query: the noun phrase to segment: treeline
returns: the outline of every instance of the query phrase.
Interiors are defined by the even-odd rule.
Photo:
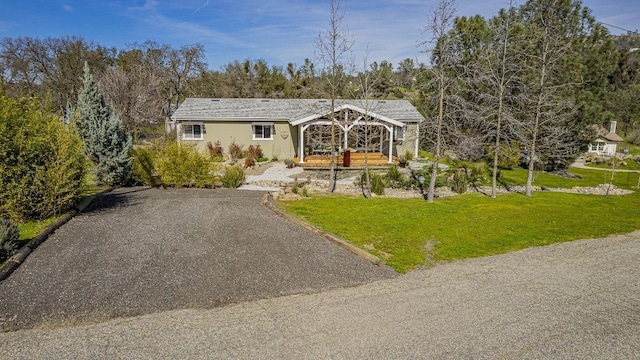
[[[101,86],[105,97],[123,123],[125,129],[131,132],[149,124],[159,124],[185,97],[290,98],[313,98],[326,96],[324,74],[311,60],[307,59],[300,65],[290,63],[285,67],[269,65],[265,60],[234,60],[218,70],[208,69],[205,59],[205,48],[199,44],[186,45],[178,48],[150,41],[131,45],[126,49],[108,48],[86,40],[81,37],[70,36],[61,38],[5,38],[0,41],[0,78],[6,95],[16,97],[38,95],[42,98],[48,98],[51,106],[63,113],[75,107],[82,81],[83,67],[86,61]],[[405,59],[395,67],[387,61],[371,65],[379,79],[374,88],[373,96],[383,98],[404,98],[416,85],[416,78],[421,66],[411,59]],[[338,96],[345,98],[352,97],[355,89],[346,79]],[[355,79],[354,74],[349,74],[351,79]]]
[[[629,49],[619,49],[608,32],[578,0],[530,0],[519,6],[510,6],[488,20],[480,16],[455,18],[455,0],[440,0],[431,13],[425,32],[433,36],[423,44],[431,51],[431,64],[421,87],[421,107],[429,120],[423,125],[425,146],[434,150],[436,164],[448,151],[468,161],[485,161],[493,163],[493,197],[500,168],[521,164],[528,169],[526,195],[530,195],[534,169],[554,170],[568,167],[595,136],[596,126],[617,120],[623,135],[638,127],[638,115],[632,112],[640,95],[637,63],[629,58]],[[429,188],[429,202],[432,198],[436,169],[434,165]]]
[[[506,148],[501,156],[517,156],[528,151],[521,124],[533,121],[529,116],[536,113],[543,124],[537,131],[549,140],[538,142],[542,162],[551,167],[565,166],[590,138],[589,124],[605,125],[612,120],[617,120],[620,134],[631,137],[640,126],[640,69],[637,52],[629,52],[638,42],[637,36],[612,37],[579,2],[568,0],[531,0],[520,6],[503,10],[493,18],[472,17],[450,18],[449,26],[431,42],[425,41],[424,50],[432,54],[431,64],[426,65],[409,58],[397,64],[382,61],[354,71],[354,64],[342,64],[335,70],[344,74],[337,88],[338,98],[363,97],[362,74],[371,80],[366,92],[367,97],[409,99],[431,121],[423,129],[424,147],[435,150],[435,119],[438,111],[437,76],[444,76],[449,120],[441,130],[442,147],[467,160],[491,159],[487,152],[497,146]],[[219,69],[209,69],[205,60],[205,49],[200,43],[175,47],[150,41],[132,44],[125,49],[108,48],[77,36],[57,38],[5,38],[0,41],[0,78],[5,95],[15,98],[38,95],[54,110],[64,114],[76,107],[85,61],[101,85],[105,98],[128,132],[134,132],[149,125],[162,123],[175,107],[186,97],[222,97],[311,98],[326,97],[328,92],[327,68],[307,58],[302,64],[272,65],[263,60],[234,60]],[[505,123],[496,131],[496,104],[501,102]],[[496,146],[496,134],[508,140]],[[496,74],[505,74],[502,86]],[[446,54],[437,47],[446,43]],[[439,74],[436,70],[440,65],[446,65]],[[536,95],[544,101],[535,104]],[[500,51],[508,55],[501,60]]]

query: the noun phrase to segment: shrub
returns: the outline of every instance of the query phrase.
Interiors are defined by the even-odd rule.
[[[260,145],[250,145],[247,150],[247,157],[255,159],[259,159],[264,157],[263,152]]]
[[[640,145],[640,130],[635,130],[633,131],[632,131],[628,139],[628,142],[635,145]]]
[[[385,177],[379,174],[369,171],[369,178],[371,187],[371,191],[377,195],[384,195],[384,189],[387,185]],[[366,174],[367,173],[363,172],[360,177],[360,183],[363,188],[366,184]]]
[[[522,151],[518,145],[514,143],[501,143],[500,148],[498,160],[498,167],[502,169],[512,169],[516,167],[520,164]],[[486,158],[488,159],[489,163],[493,164],[494,158],[494,147],[490,146],[486,148]]]
[[[266,157],[261,157],[256,160],[259,162],[268,162],[270,159]]]
[[[284,164],[285,164],[287,168],[293,168],[295,165],[294,161],[291,159],[286,159],[284,160]]]
[[[0,218],[0,263],[1,263],[8,259],[14,253],[18,246],[19,232],[18,227],[9,220],[4,218]]]
[[[236,188],[243,184],[245,180],[245,175],[243,169],[239,166],[227,166],[224,171],[221,182],[225,188]]]
[[[439,187],[450,186],[449,176],[450,174],[438,170],[438,173],[436,177],[436,182],[435,187]],[[426,188],[429,185],[433,167],[433,163],[432,165],[426,166],[423,169],[420,173],[423,178],[422,186]]]
[[[385,178],[378,174],[372,174],[370,178],[371,186],[371,191],[377,195],[383,195],[384,193],[384,189],[386,186]]]
[[[235,139],[229,146],[229,156],[231,161],[236,161],[244,156],[243,153],[243,145],[236,144]]]
[[[67,128],[56,114],[44,110],[40,100],[36,98],[11,99],[0,94],[0,212],[6,214],[15,221],[46,218],[68,210],[78,199],[85,183],[86,165],[82,141],[73,126]]]
[[[307,187],[305,186],[307,185],[303,186],[301,190],[300,195],[304,197],[308,197],[309,196]]]
[[[251,168],[255,166],[256,162],[256,160],[255,159],[251,157],[247,157],[246,159],[245,157],[245,168]]]
[[[134,148],[131,153],[132,157],[133,179],[136,183],[154,187],[161,185],[161,181],[155,169],[155,151],[150,147],[145,146],[145,147]]]
[[[432,154],[425,150],[420,149],[418,152],[418,156],[419,158],[433,160],[433,154]]]
[[[454,171],[453,177],[452,190],[457,193],[461,194],[466,192],[468,188],[468,180],[466,175],[464,171]]]
[[[217,179],[215,173],[215,168],[204,155],[200,154],[195,147],[182,144],[172,141],[165,146],[159,149],[155,163],[156,170],[162,185],[166,186],[179,188],[184,187],[213,187]]]
[[[403,178],[402,174],[398,168],[398,166],[394,164],[389,167],[387,173],[387,177],[390,181],[395,182],[402,182]]]
[[[405,153],[405,157],[407,161],[412,161],[414,157],[413,152],[408,150]]]
[[[399,156],[398,158],[398,162],[399,166],[404,168],[405,167],[408,165],[408,159],[403,156]]]
[[[210,159],[213,161],[219,162],[223,161],[224,157],[224,153],[223,149],[219,140],[217,140],[213,145],[210,141],[206,144],[208,152],[209,152]]]

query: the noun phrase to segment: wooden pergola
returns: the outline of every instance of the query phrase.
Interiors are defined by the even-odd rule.
[[[345,104],[333,109],[334,116],[338,150],[342,150],[348,148],[373,150],[379,148],[378,152],[383,153],[385,143],[388,149],[388,164],[393,162],[394,129],[399,128],[404,128],[405,124],[401,122],[375,113],[350,104]],[[298,126],[299,138],[299,162],[304,164],[305,145],[311,145],[315,152],[323,152],[330,153],[331,145],[323,141],[323,134],[327,133],[330,139],[331,116],[332,112],[309,115],[303,118],[292,121],[291,125]],[[373,139],[377,139],[377,143],[373,144]]]

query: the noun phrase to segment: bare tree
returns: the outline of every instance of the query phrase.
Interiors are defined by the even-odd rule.
[[[528,171],[525,194],[531,197],[533,177],[536,163],[543,160],[540,154],[546,154],[540,150],[545,149],[548,156],[574,151],[577,147],[569,139],[571,129],[567,121],[573,110],[573,104],[563,97],[560,91],[573,84],[558,82],[565,54],[570,51],[571,43],[567,41],[562,31],[561,16],[557,7],[553,6],[547,6],[532,10],[525,9],[523,19],[529,28],[523,53],[525,57],[524,67],[527,74],[527,83],[523,91],[525,98],[522,113],[522,141],[526,147],[526,158],[528,162]]]
[[[95,45],[79,37],[43,38],[21,37],[17,38],[5,38],[0,41],[0,65],[9,94],[17,96],[26,96],[34,94],[48,94],[53,106],[64,112],[67,105],[75,103],[81,84],[84,63],[87,62],[99,75],[111,62],[114,50]]]
[[[443,130],[446,121],[452,121],[455,115],[451,105],[452,90],[455,85],[455,78],[451,71],[456,63],[454,47],[457,39],[449,33],[453,24],[455,13],[455,0],[441,0],[431,11],[428,24],[425,28],[424,32],[431,35],[430,39],[423,42],[424,46],[434,45],[431,50],[432,56],[431,80],[428,85],[433,91],[430,97],[431,103],[435,103],[436,113],[434,117],[435,145],[433,166],[426,200],[430,203],[434,201],[436,180],[438,173],[438,167],[441,156],[443,141]]]
[[[165,68],[166,74],[166,79],[169,90],[168,98],[170,103],[174,100],[177,107],[183,99],[187,84],[190,79],[197,77],[206,70],[206,63],[204,59],[204,47],[200,44],[185,45],[177,49],[170,49],[168,53],[167,63]]]
[[[475,94],[480,104],[482,117],[491,127],[490,132],[494,137],[492,153],[493,157],[492,172],[492,184],[491,197],[495,198],[497,194],[497,183],[499,160],[503,146],[502,141],[506,140],[508,145],[509,139],[502,133],[508,133],[503,128],[510,127],[514,122],[514,109],[512,105],[518,102],[519,88],[521,77],[520,57],[511,44],[515,18],[515,9],[510,2],[509,8],[502,11],[489,22],[489,38],[481,52],[481,58],[475,63],[473,75],[476,81],[483,85]]]
[[[363,193],[366,198],[372,198],[371,191],[371,182],[369,164],[369,150],[372,138],[372,127],[370,121],[370,112],[372,109],[372,104],[371,97],[373,88],[377,82],[376,76],[377,74],[373,72],[373,68],[368,62],[368,46],[363,61],[363,71],[358,75],[359,85],[359,94],[356,95],[361,99],[365,113],[362,120],[362,125],[358,124],[355,126],[364,126],[364,132],[356,131],[356,144],[361,140],[364,145],[364,176]],[[390,143],[390,150],[392,145]]]
[[[320,31],[314,43],[316,51],[316,55],[322,62],[327,75],[326,80],[329,91],[331,107],[330,112],[331,128],[330,179],[329,191],[334,192],[336,183],[336,144],[335,127],[336,129],[335,108],[336,100],[339,94],[340,88],[345,76],[345,58],[351,50],[354,42],[350,37],[348,31],[345,31],[342,26],[345,14],[341,0],[330,0],[329,27],[327,30]]]
[[[101,78],[101,86],[106,99],[122,122],[125,131],[133,133],[135,139],[143,126],[150,124],[160,124],[163,120],[162,108],[164,104],[161,79],[155,74],[140,65],[136,65],[127,71],[120,67],[115,67],[107,70]]]

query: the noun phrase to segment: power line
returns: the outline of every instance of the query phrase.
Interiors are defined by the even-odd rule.
[[[610,24],[598,20],[594,20],[597,22],[603,25],[620,30],[627,32],[630,36],[631,34],[638,35],[638,30],[633,31],[620,27]]]
[[[639,35],[639,33],[637,29],[634,31],[610,24],[597,20],[593,14],[592,16],[594,21],[602,25],[606,26],[620,30],[627,32],[628,35]],[[547,5],[555,10],[562,10],[551,3]],[[584,5],[583,9],[586,8],[590,10],[592,9],[585,6]]]

